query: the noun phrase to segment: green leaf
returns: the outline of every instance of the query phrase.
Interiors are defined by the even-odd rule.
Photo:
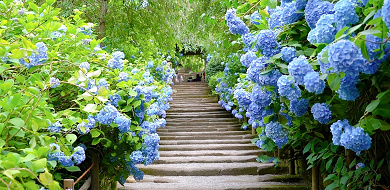
[[[94,145],[98,144],[101,140],[101,138],[95,138],[94,140],[93,138],[92,145]]]
[[[129,96],[135,97],[136,95],[137,97],[137,92],[133,90],[131,90],[128,92]]]
[[[329,170],[331,167],[333,162],[333,158],[332,158],[328,160],[326,164],[326,170],[329,171],[331,170]],[[326,181],[326,180],[327,179],[323,180]],[[329,177],[329,176],[328,175],[328,177]]]
[[[277,4],[277,0],[268,0],[268,7],[272,9],[276,8]]]
[[[92,137],[95,138],[99,136],[101,135],[99,134],[101,134],[99,130],[95,129],[92,129],[90,132]]]
[[[332,190],[338,187],[339,187],[338,181],[334,181],[334,182],[326,187],[325,190]],[[330,174],[333,175],[335,174]]]
[[[325,138],[323,134],[320,133],[315,131],[314,134],[318,137],[322,138],[323,140]]]
[[[19,49],[15,49],[10,52],[13,53],[9,56],[14,59],[19,59],[23,57],[23,52]]]
[[[93,95],[89,92],[85,92],[80,96],[83,98],[88,101],[92,100],[93,99]]]
[[[344,176],[340,179],[340,183],[343,185],[346,185],[347,183],[349,178],[347,177],[349,176]]]
[[[365,110],[366,112],[370,112],[374,111],[377,106],[379,105],[380,101],[378,100],[372,100],[374,101],[370,101],[372,102],[367,106]]]
[[[363,31],[358,34],[363,35],[365,36],[366,35],[372,34],[371,35],[379,33],[381,33],[381,31],[374,29],[369,29],[364,31]]]
[[[69,167],[65,167],[65,169],[71,172],[74,172],[81,171],[79,167],[77,166],[71,166]]]
[[[21,128],[19,127],[24,127],[24,121],[20,118],[13,118],[8,121],[15,126]]]
[[[67,134],[66,136],[66,140],[71,144],[72,144],[77,140],[77,136],[74,134]]]
[[[88,104],[84,107],[83,111],[90,113],[95,113],[100,111],[96,110],[97,109],[97,105],[95,104]]]
[[[309,143],[305,146],[305,147],[303,151],[303,154],[307,153],[311,148],[311,145],[313,144]]]
[[[270,122],[270,120],[271,122],[274,115],[273,114],[268,116],[267,116],[263,118],[263,119],[264,124],[266,124]]]
[[[52,5],[55,1],[56,0],[46,0],[46,2],[48,5]]]
[[[328,50],[324,52],[323,53],[321,56],[320,62],[321,61],[323,63],[329,63],[328,57],[329,58],[328,54]]]
[[[341,30],[336,33],[335,38],[335,39],[339,39],[341,35],[342,36],[344,34],[347,29],[349,29],[349,26],[347,26],[341,29]]]
[[[98,70],[91,72],[87,73],[87,77],[96,77],[100,76],[101,72],[100,68],[99,70]]]
[[[328,79],[327,80],[328,84],[333,91],[337,91],[341,83],[341,78],[338,74],[334,73],[328,75]]]
[[[100,96],[107,97],[109,94],[109,92],[105,86],[101,86],[98,91],[98,95]]]

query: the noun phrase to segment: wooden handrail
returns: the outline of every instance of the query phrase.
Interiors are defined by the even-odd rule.
[[[96,163],[92,163],[92,164],[80,177],[76,180],[74,184],[76,184],[90,171],[95,164]]]

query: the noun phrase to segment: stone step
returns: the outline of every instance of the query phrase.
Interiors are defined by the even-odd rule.
[[[225,123],[238,123],[239,120],[237,118],[227,117],[217,118],[219,117],[213,118],[199,118],[195,117],[191,118],[171,118],[167,117],[166,120],[168,122],[166,123],[171,122],[171,124],[176,123],[186,123],[190,122],[193,123],[193,122],[205,124],[203,123],[220,123],[218,122]]]
[[[201,107],[221,107],[217,102],[213,103],[206,103],[198,104],[189,102],[187,103],[174,104],[170,105],[171,108],[180,107],[186,107],[184,108],[192,107],[196,108]]]
[[[179,118],[232,118],[232,114],[228,112],[205,112],[201,113],[168,113],[166,114],[166,118],[170,118],[174,119]]]
[[[174,145],[191,144],[232,144],[230,143],[239,144],[247,144],[251,142],[249,139],[239,139],[235,140],[234,139],[230,140],[166,140],[160,141],[160,145]]]
[[[263,150],[233,150],[229,151],[221,150],[196,150],[192,151],[159,151],[160,155],[160,158],[165,157],[181,157],[192,156],[190,157],[197,156],[241,156],[254,155],[258,156],[267,154],[267,155],[272,153],[268,152],[267,152]]]
[[[240,126],[239,125],[232,127],[228,127],[224,126],[220,127],[209,126],[207,127],[193,127],[191,128],[187,127],[183,127],[183,128],[175,126],[176,127],[170,127],[168,126],[164,128],[159,128],[157,131],[158,133],[163,132],[197,132],[214,131],[241,131]]]
[[[175,113],[192,112],[194,113],[203,112],[201,113],[213,111],[228,112],[220,106],[212,106],[206,107],[208,106],[200,107],[179,107],[172,105],[170,105],[171,108],[166,112],[169,113]]]
[[[191,156],[185,157],[162,157],[157,161],[153,163],[156,164],[167,164],[186,163],[217,163],[219,162],[226,163],[241,162],[239,163],[250,162],[255,162],[257,157],[256,155],[247,155],[243,156],[197,156],[189,157]]]
[[[249,190],[308,190],[312,188],[306,184],[302,182],[296,182],[285,184],[287,183],[268,181],[260,181],[263,179],[272,179],[272,176],[266,175],[235,175],[213,176],[157,176],[145,175],[142,181],[135,182],[133,179],[128,179],[133,183],[126,183],[124,187],[118,184],[118,190],[128,190],[132,189],[135,190],[140,189],[145,190],[152,189],[150,190],[161,189],[179,189],[198,190],[209,189],[220,190],[224,189],[235,190],[240,190],[244,189]]]
[[[274,164],[271,163],[244,162],[246,163],[191,163],[169,164],[158,164],[145,166],[143,165],[137,165],[144,173],[149,175],[170,176],[210,176],[233,175],[256,175],[260,171],[271,173],[274,168]]]
[[[246,131],[209,131],[205,132],[201,131],[202,132],[160,132],[158,133],[160,137],[171,136],[179,136],[177,137],[186,136],[199,136],[208,135],[219,136],[236,135],[245,135],[250,133]]]
[[[184,127],[182,128],[189,127],[195,127],[193,126],[201,127],[205,126],[222,125],[233,125],[231,124],[239,125],[239,122],[237,121],[224,121],[226,122],[221,121],[217,121],[211,122],[213,121],[206,122],[194,121],[190,121],[184,122],[186,121],[182,121],[168,120],[167,118],[167,127]]]
[[[169,103],[172,104],[185,104],[189,102],[194,103],[200,103],[198,104],[205,103],[214,103],[218,101],[219,100],[210,99],[206,99],[202,97],[195,97],[197,98],[193,97],[195,98],[191,98],[181,99],[182,100],[175,99],[171,102]]]
[[[159,150],[162,151],[177,151],[181,150],[185,151],[202,150],[224,150],[228,151],[233,150],[258,150],[258,149],[255,145],[249,144],[183,144],[181,145],[160,145]]]
[[[211,135],[193,136],[189,136],[191,135],[185,136],[161,136],[160,139],[163,140],[195,140],[212,139],[250,139],[256,137],[255,135],[248,134],[246,135],[231,135],[219,136]]]

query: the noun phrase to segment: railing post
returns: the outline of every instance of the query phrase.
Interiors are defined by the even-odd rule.
[[[319,179],[320,181],[320,174],[318,165],[314,165],[312,168],[312,190],[319,190],[320,183]]]
[[[100,186],[99,182],[100,164],[100,157],[99,153],[96,153],[96,152],[92,154],[92,162],[95,163],[94,167],[92,167],[91,172],[91,190],[99,190],[99,186]]]
[[[289,175],[295,175],[295,164],[294,153],[294,149],[290,149],[289,152],[290,153],[289,158],[290,159],[289,164]]]
[[[74,179],[64,179],[64,190],[74,190]]]

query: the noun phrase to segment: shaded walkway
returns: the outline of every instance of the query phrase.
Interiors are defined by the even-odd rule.
[[[282,183],[280,177],[272,174],[276,172],[283,173],[288,171],[281,169],[275,170],[272,163],[262,163],[256,162],[256,157],[264,152],[251,143],[252,136],[249,130],[245,131],[240,129],[240,125],[237,119],[219,105],[216,98],[209,95],[210,91],[206,83],[198,82],[186,82],[172,86],[174,90],[173,100],[170,104],[171,108],[167,114],[167,126],[157,130],[161,138],[160,145],[160,159],[151,165],[147,166],[139,165],[140,169],[145,172],[144,180],[134,183],[126,183],[124,187],[120,187],[120,189],[301,189],[306,186],[301,183]]]

